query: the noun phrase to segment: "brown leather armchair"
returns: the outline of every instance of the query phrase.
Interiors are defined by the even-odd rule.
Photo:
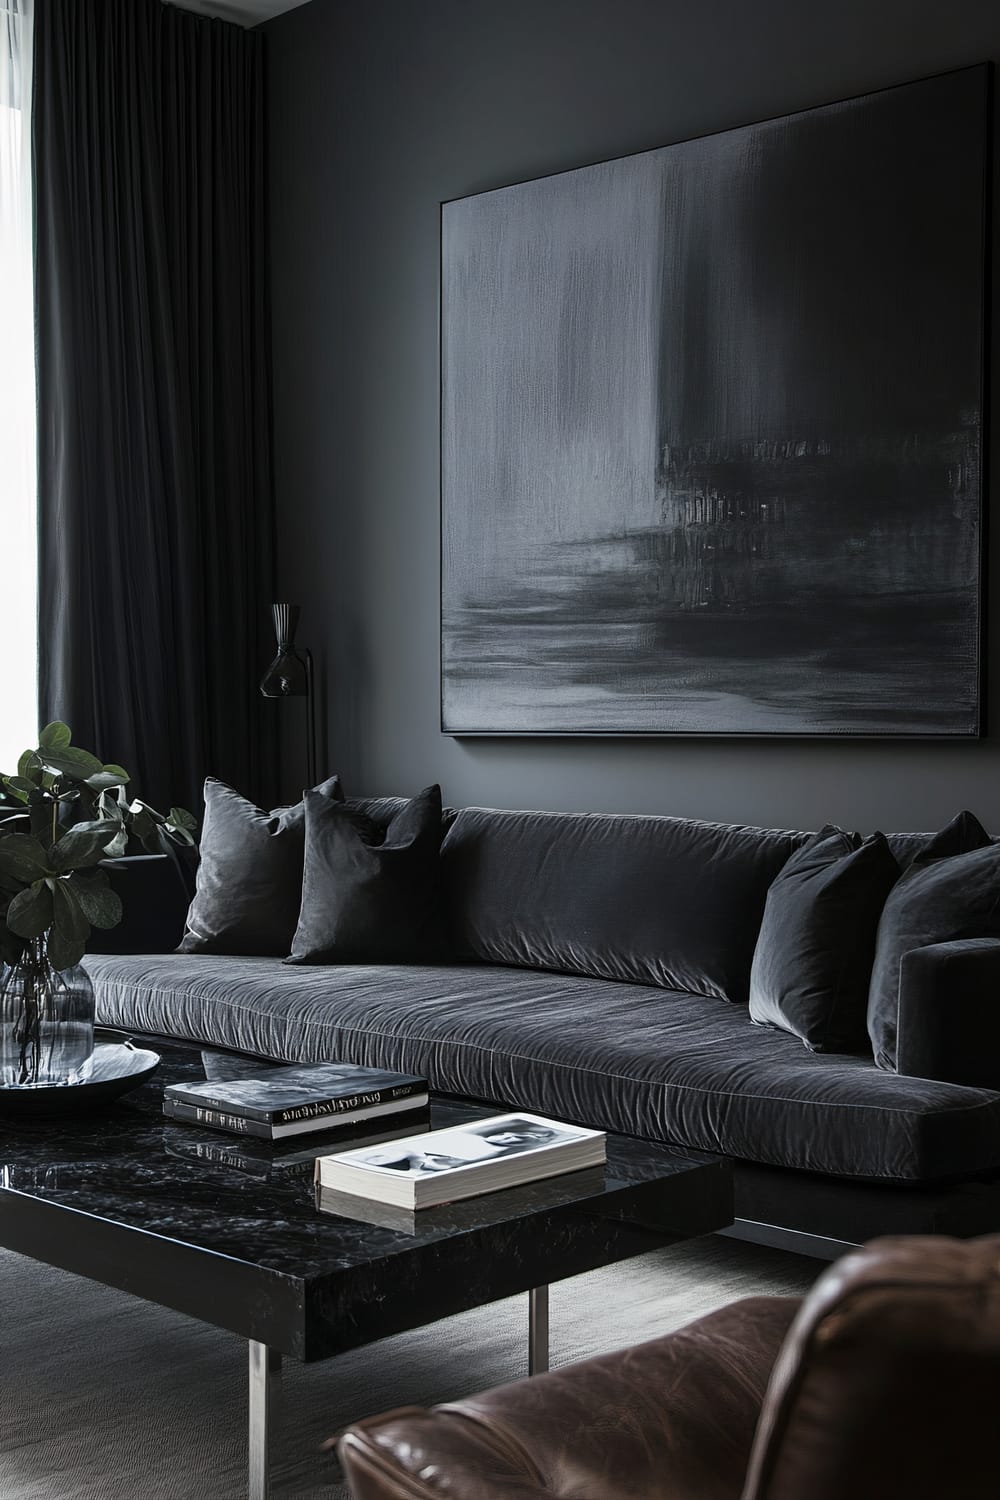
[[[878,1240],[829,1268],[806,1299],[754,1298],[736,1302],[668,1336],[435,1409],[407,1408],[362,1422],[341,1436],[339,1451],[355,1500],[752,1500],[997,1500],[1000,1486],[1000,1235],[970,1242],[918,1237]]]

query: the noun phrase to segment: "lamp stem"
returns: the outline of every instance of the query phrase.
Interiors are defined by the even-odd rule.
[[[317,755],[315,699],[312,652],[307,647],[304,651],[306,674],[307,738],[307,770],[309,788],[317,786]]]

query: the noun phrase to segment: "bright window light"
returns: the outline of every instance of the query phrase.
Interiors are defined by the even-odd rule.
[[[0,648],[3,666],[0,675],[0,771],[12,772],[22,749],[37,744],[37,512],[30,101],[32,59],[31,0],[0,0]]]

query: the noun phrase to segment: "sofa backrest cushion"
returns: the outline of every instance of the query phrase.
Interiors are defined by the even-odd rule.
[[[393,795],[381,797],[349,797],[346,802],[347,807],[362,814],[379,828],[385,830],[396,816],[408,806],[408,798]],[[456,809],[445,806],[442,810],[442,837],[456,817]]]
[[[442,866],[453,940],[462,956],[497,963],[649,984],[746,1004],[751,963],[769,885],[806,834],[656,816],[522,812],[470,808],[458,812],[442,846]]]

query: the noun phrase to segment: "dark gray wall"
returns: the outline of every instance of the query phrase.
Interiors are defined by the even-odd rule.
[[[995,0],[570,0],[314,0],[267,25],[269,46],[276,451],[282,594],[304,603],[303,632],[316,650],[327,691],[329,761],[356,791],[409,792],[437,779],[452,804],[664,812],[804,827],[831,819],[862,828],[935,827],[966,804],[1000,828],[1000,739],[950,744],[596,740],[454,740],[440,735],[438,679],[438,279],[439,201],[764,118],[1000,55],[1000,7]],[[989,683],[1000,726],[1000,666]]]

